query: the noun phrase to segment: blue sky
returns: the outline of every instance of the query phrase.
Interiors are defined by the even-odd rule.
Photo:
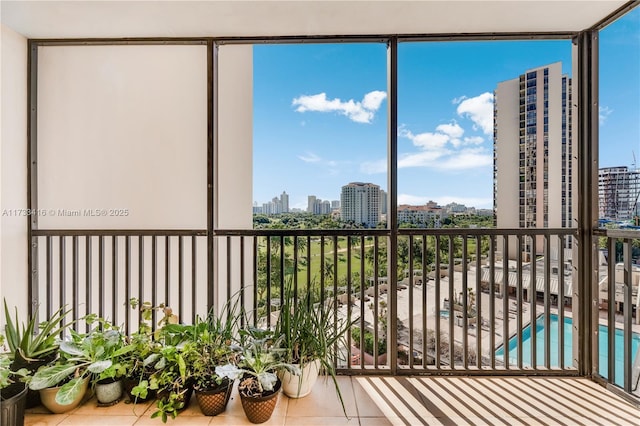
[[[373,182],[387,190],[386,158],[387,154],[386,44],[319,44],[289,45],[254,45],[254,200],[261,204],[286,191],[290,196],[290,207],[306,208],[308,194],[330,200],[339,199],[341,186],[353,181]],[[528,69],[560,61],[565,73],[571,73],[571,41],[529,41],[400,43],[398,55],[398,156],[398,203],[422,204],[432,199],[442,205],[454,202],[482,208],[492,208],[492,93],[498,82],[515,78]],[[632,150],[640,161],[640,9],[635,9],[631,14],[602,31],[600,39],[600,141],[600,166],[632,165]]]

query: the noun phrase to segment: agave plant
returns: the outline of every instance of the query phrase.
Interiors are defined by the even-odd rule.
[[[38,309],[34,312],[25,325],[20,323],[17,308],[15,310],[15,318],[11,317],[9,309],[5,298],[4,302],[5,320],[5,329],[6,343],[11,353],[14,354],[15,359],[21,359],[27,362],[31,362],[48,358],[54,356],[58,349],[59,341],[59,337],[66,328],[73,324],[73,322],[64,322],[65,318],[71,311],[62,307],[52,314],[48,320],[41,323],[37,323],[38,317]]]

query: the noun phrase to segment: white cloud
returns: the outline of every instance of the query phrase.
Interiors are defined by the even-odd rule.
[[[464,170],[489,166],[493,164],[493,155],[487,153],[482,149],[468,149],[466,150],[462,150],[447,158],[437,162],[434,166],[436,168],[446,170]]]
[[[414,134],[403,126],[400,126],[398,134],[401,137],[411,140],[414,145],[423,149],[430,150],[435,150],[442,149],[450,139],[449,135],[442,133],[437,133],[427,132],[418,134]]]
[[[467,145],[478,145],[483,143],[485,139],[479,136],[474,136],[472,137],[465,137],[464,140],[464,144]]]
[[[303,161],[309,163],[316,163],[322,161],[321,157],[320,157],[313,153],[308,153],[305,155],[298,155],[298,158]]]
[[[438,125],[435,130],[447,135],[453,139],[459,139],[464,134],[464,130],[457,122],[453,121],[452,123]]]
[[[364,95],[362,102],[351,99],[345,102],[338,98],[328,99],[325,92],[314,95],[303,95],[293,99],[292,105],[297,106],[296,111],[301,113],[306,111],[321,112],[337,112],[346,116],[354,122],[363,123],[371,123],[374,117],[375,113],[380,107],[386,97],[386,93],[381,91],[373,91]]]
[[[400,155],[398,161],[398,168],[423,167],[436,167],[437,161],[445,155],[447,151],[422,151],[416,153],[404,154]]]
[[[458,104],[464,100],[467,99],[467,96],[463,95],[462,96],[452,99],[452,104]]]
[[[457,107],[457,112],[460,116],[468,118],[487,135],[491,135],[493,132],[493,93],[486,92],[478,96],[464,99]]]
[[[451,150],[435,151],[425,151],[401,155],[398,161],[398,168],[424,167],[428,167],[440,170],[453,170],[457,171],[477,168],[489,166],[493,164],[493,156],[481,148],[475,148],[473,149],[464,149],[456,151]]]
[[[365,109],[375,111],[379,109],[382,103],[387,97],[386,92],[380,91],[373,91],[366,94],[363,99],[362,105]]]
[[[604,106],[600,105],[599,108],[599,123],[600,125],[604,124],[609,115],[614,111],[607,106]]]

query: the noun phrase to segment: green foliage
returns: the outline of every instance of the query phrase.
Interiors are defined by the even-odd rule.
[[[238,330],[244,314],[241,309],[238,297],[232,297],[225,305],[221,312],[217,316],[212,309],[203,321],[198,316],[194,325],[194,334],[184,348],[184,354],[188,367],[187,374],[193,382],[195,389],[205,390],[211,389],[223,383],[223,379],[216,372],[216,367],[229,364],[236,365],[239,358],[239,347],[233,345],[235,332]]]
[[[243,350],[238,366],[230,364],[215,368],[218,376],[232,380],[245,376],[238,388],[240,392],[247,396],[259,397],[267,392],[272,391],[278,379],[277,374],[279,370],[285,369],[296,375],[300,375],[299,367],[287,362],[282,361],[283,352],[281,345],[282,335],[275,340],[273,331],[250,327],[246,329],[240,330]]]
[[[5,328],[6,342],[11,353],[27,361],[34,361],[39,359],[43,359],[55,354],[58,349],[58,343],[57,339],[66,328],[73,324],[73,322],[64,323],[65,318],[71,310],[66,310],[62,307],[52,314],[48,320],[38,324],[38,308],[28,320],[26,324],[20,322],[16,307],[14,319],[11,316],[6,300],[4,300],[5,324]]]
[[[364,336],[364,352],[370,354],[374,354],[374,346],[375,336],[369,331],[365,329]],[[361,331],[359,327],[353,327],[351,330],[351,337],[356,347],[360,348],[361,335]],[[387,343],[386,338],[380,338],[378,341],[378,348],[377,355],[379,356],[387,353]]]
[[[38,390],[63,384],[56,395],[56,402],[62,405],[69,405],[81,392],[84,379],[91,378],[94,382],[106,378],[115,378],[120,377],[126,373],[126,367],[119,361],[134,348],[125,344],[123,334],[115,327],[94,315],[88,315],[84,320],[91,326],[95,321],[96,325],[88,334],[81,334],[70,329],[71,339],[60,342],[60,357],[54,365],[42,368],[35,373],[29,384],[31,389]]]
[[[0,353],[0,389],[3,389],[14,383],[16,378],[20,378],[24,381],[29,375],[29,371],[25,368],[20,369],[16,371],[11,371],[11,365],[12,361],[9,356],[5,353]]]
[[[356,320],[351,323],[337,316],[337,307],[332,297],[323,302],[310,291],[297,299],[289,283],[286,288],[284,301],[275,328],[275,335],[280,337],[280,346],[284,351],[284,360],[289,363],[300,364],[301,371],[307,363],[319,360],[322,372],[332,377],[336,391],[346,416],[346,410],[340,389],[336,377],[335,364],[346,345],[346,332]]]

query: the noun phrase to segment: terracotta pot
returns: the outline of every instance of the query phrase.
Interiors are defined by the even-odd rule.
[[[82,385],[82,389],[78,396],[71,404],[65,405],[58,404],[55,400],[56,395],[60,387],[53,387],[40,390],[40,395],[43,405],[53,413],[56,414],[61,414],[69,411],[78,406],[82,401],[88,388],[89,383],[89,379],[85,378]]]
[[[263,423],[269,420],[277,404],[280,389],[282,382],[278,379],[274,387],[274,390],[268,394],[261,397],[252,397],[246,396],[240,391],[240,397],[243,409],[249,421],[256,424]]]
[[[301,375],[295,375],[286,370],[282,371],[279,376],[282,383],[282,387],[284,394],[291,398],[301,398],[308,395],[311,391],[318,377],[320,368],[320,359],[305,364]]]
[[[198,404],[203,414],[207,416],[215,416],[225,411],[228,401],[229,401],[233,384],[229,379],[225,379],[220,385],[214,388],[202,390],[195,390],[195,393]]]
[[[123,390],[123,385],[121,380],[106,379],[99,381],[95,384],[95,391],[97,400],[99,404],[112,404],[116,402],[121,398]]]
[[[9,426],[24,426],[24,418],[26,397],[28,389],[24,383],[20,382],[16,382],[1,391],[2,392],[0,400],[0,425]]]

